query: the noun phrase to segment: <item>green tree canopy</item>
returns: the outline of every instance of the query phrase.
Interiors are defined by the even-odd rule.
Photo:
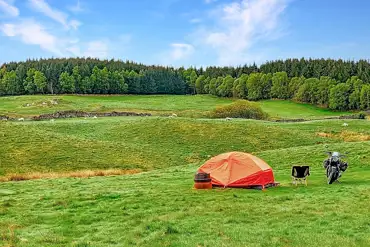
[[[230,76],[226,76],[222,81],[221,86],[220,84],[217,88],[217,95],[223,97],[231,97],[233,93],[234,79],[233,77],[229,75]]]
[[[64,93],[74,93],[75,91],[75,79],[73,75],[69,75],[69,73],[67,72],[62,72],[59,78],[60,88],[61,86],[61,92]]]
[[[362,109],[367,110],[365,109],[370,109],[370,84],[366,85],[364,85],[361,90],[360,97],[360,104]]]
[[[286,72],[277,72],[273,74],[272,80],[271,95],[273,98],[284,99],[288,99],[289,97],[289,92],[288,88],[289,84],[289,80],[288,76]]]
[[[203,75],[199,76],[196,80],[195,85],[197,95],[198,94],[203,94],[204,92],[204,86],[206,78],[205,75]]]
[[[32,68],[28,70],[26,74],[27,74],[27,76],[24,81],[24,87],[25,91],[29,94],[32,94],[37,93],[37,88],[34,82],[34,77],[36,70],[37,69]]]
[[[347,110],[348,108],[350,91],[350,87],[348,84],[344,83],[341,83],[337,85],[330,90],[329,103],[329,107],[334,110]]]
[[[35,87],[36,85],[37,92],[42,93],[44,93],[46,89],[47,84],[46,83],[46,79],[45,75],[41,72],[39,71],[35,71],[33,76]]]
[[[263,84],[262,86],[261,81],[263,74],[261,73],[253,73],[249,75],[246,83],[247,91],[247,98],[250,100],[259,100],[263,98]]]

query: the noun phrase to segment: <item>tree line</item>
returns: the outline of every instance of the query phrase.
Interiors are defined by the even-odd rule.
[[[121,94],[125,93],[136,94],[210,94],[222,97],[234,97],[255,100],[275,98],[280,99],[292,99],[296,101],[314,104],[337,110],[370,109],[370,62],[365,60],[351,61],[324,59],[290,59],[267,62],[259,66],[255,64],[236,67],[178,68],[159,66],[148,66],[130,61],[110,60],[101,60],[89,58],[70,58],[68,59],[51,59],[29,60],[22,62],[12,62],[4,64],[0,67],[0,95],[41,94],[45,93],[52,94],[75,93],[80,94]]]
[[[234,78],[229,75],[225,77],[212,78],[202,75],[197,78],[195,84],[197,94],[210,94],[222,97],[232,97],[246,99],[253,101],[265,99],[292,99],[299,102],[309,103],[336,110],[349,110],[370,109],[370,84],[363,81],[357,76],[353,76],[345,82],[339,82],[328,76],[322,76],[319,78],[306,78],[302,76],[298,77],[289,78],[286,72],[267,73],[255,72],[248,75],[244,74],[238,78]]]

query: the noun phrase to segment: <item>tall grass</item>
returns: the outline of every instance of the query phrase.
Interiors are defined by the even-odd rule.
[[[34,172],[22,174],[14,174],[12,173],[4,177],[0,177],[0,182],[15,181],[35,180],[38,179],[45,179],[68,178],[66,177],[73,178],[86,178],[100,176],[110,176],[125,175],[139,173],[142,171],[139,169],[124,170],[116,169],[109,169],[107,170],[89,170],[69,172],[43,172],[45,173],[38,172]]]

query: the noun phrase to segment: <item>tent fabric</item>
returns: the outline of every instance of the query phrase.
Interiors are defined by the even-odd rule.
[[[211,177],[213,185],[225,187],[241,187],[264,186],[275,183],[272,169],[266,162],[259,158],[248,153],[236,152],[231,152],[229,153],[221,154],[212,158],[203,164],[198,170],[198,172],[202,172],[209,173]]]

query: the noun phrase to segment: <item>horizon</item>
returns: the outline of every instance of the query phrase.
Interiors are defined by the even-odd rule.
[[[330,0],[326,1],[274,0],[160,0],[155,3],[145,0],[133,2],[127,1],[113,1],[106,3],[100,1],[70,0],[61,2],[56,0],[0,0],[0,64],[38,59],[89,57],[101,59],[131,61],[146,65],[205,68],[213,66],[220,67],[229,66],[234,67],[255,64],[258,66],[270,61],[290,59],[330,59],[348,61],[368,60],[370,48],[366,45],[370,40],[366,25],[370,18],[365,11],[370,8],[370,2],[356,0],[351,2]]]

